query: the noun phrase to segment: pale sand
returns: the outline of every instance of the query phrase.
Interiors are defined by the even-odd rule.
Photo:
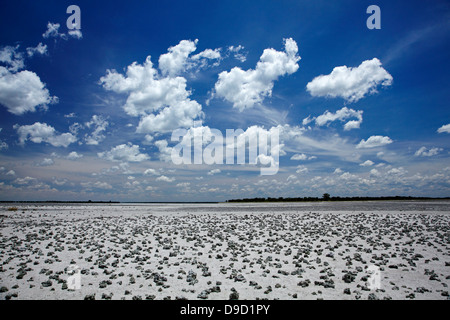
[[[0,205],[0,292],[0,299],[82,299],[95,293],[95,298],[130,299],[145,298],[166,299],[229,299],[233,287],[242,299],[425,299],[447,299],[450,280],[450,207],[444,203],[444,208],[434,212],[427,203],[411,206],[396,204],[395,208],[403,207],[414,211],[346,210],[341,204],[338,211],[332,211],[333,203],[324,207],[320,204],[262,204],[163,205],[49,205],[17,204],[18,212],[7,211],[8,205]],[[70,270],[75,267],[79,270],[80,288],[72,290],[66,288]],[[379,268],[379,283],[370,284],[366,280],[378,280],[370,271]]]

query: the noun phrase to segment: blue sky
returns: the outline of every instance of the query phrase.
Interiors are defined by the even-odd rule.
[[[321,196],[325,191],[334,196],[367,196],[400,195],[445,197],[450,195],[450,115],[449,100],[450,4],[446,1],[297,1],[76,1],[2,1],[0,9],[0,200],[213,201],[247,197],[276,197]],[[173,164],[170,154],[177,143],[170,136],[178,128],[201,133],[204,140],[214,129],[225,134],[227,129],[241,129],[247,137],[256,132],[271,133],[278,129],[280,141],[275,162],[279,170],[273,175],[261,175],[260,166],[249,164]],[[65,21],[71,16],[65,10],[74,3],[81,9],[81,29],[69,30]],[[369,29],[366,25],[369,5],[377,5],[381,11],[381,29]]]

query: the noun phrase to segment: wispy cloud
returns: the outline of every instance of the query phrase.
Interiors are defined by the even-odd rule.
[[[402,37],[388,49],[386,54],[382,58],[383,64],[388,64],[395,60],[404,57],[410,50],[416,53],[421,50],[416,45],[422,42],[426,41],[432,37],[441,36],[447,34],[450,28],[450,20],[446,19],[445,21],[440,21],[436,23],[419,28],[414,29],[410,31]]]

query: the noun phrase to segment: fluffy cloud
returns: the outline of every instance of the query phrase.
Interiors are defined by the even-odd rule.
[[[376,169],[375,168],[370,170],[370,175],[376,177],[380,176],[380,172]]]
[[[362,123],[362,117],[361,120],[352,120],[347,122],[344,126],[344,130],[347,131],[351,130],[352,129],[359,129],[360,127],[361,121]]]
[[[54,23],[48,22],[47,26],[47,30],[42,34],[43,38],[47,39],[48,38],[60,38],[66,40],[68,39],[68,36],[78,39],[82,39],[82,34],[81,30],[69,30],[68,35],[64,33],[60,33],[59,31],[60,25],[59,23]]]
[[[360,164],[360,166],[365,166],[363,167],[371,166],[375,163],[374,162],[370,160],[366,160],[366,161]]]
[[[169,132],[180,127],[187,127],[191,126],[194,119],[203,116],[201,105],[188,97],[192,94],[186,88],[186,79],[182,77],[163,77],[159,75],[157,70],[153,66],[149,55],[143,65],[140,65],[135,62],[127,67],[126,77],[114,70],[107,70],[106,76],[100,78],[100,82],[106,90],[128,94],[128,98],[123,108],[128,115],[142,117],[139,125],[137,131],[141,133],[162,132]],[[167,66],[165,70],[176,70],[171,69]]]
[[[296,154],[294,155],[289,159],[294,160],[307,160],[308,157],[304,154]]]
[[[156,177],[156,181],[171,182],[175,181],[175,178],[173,177],[170,178],[164,175],[159,176],[157,179]]]
[[[289,175],[286,180],[288,182],[297,180],[297,176],[293,175]]]
[[[38,181],[37,179],[32,177],[27,176],[24,178],[19,178],[15,179],[12,183],[16,185],[20,186],[20,189],[25,189],[39,191],[39,190],[46,191],[56,191],[55,189],[51,189],[49,185],[43,182]]]
[[[50,158],[46,158],[37,165],[42,166],[50,166],[54,164],[54,160]]]
[[[393,168],[388,171],[387,172],[388,177],[389,175],[400,176],[405,175],[408,171],[402,167],[397,167],[399,168]]]
[[[98,115],[93,115],[90,121],[81,124],[77,122],[73,123],[69,128],[70,132],[74,135],[78,135],[80,130],[84,130],[91,129],[91,133],[84,133],[84,140],[87,145],[97,145],[105,139],[104,133],[109,125],[109,122],[105,120],[102,116]],[[75,115],[71,114],[69,115],[64,116],[71,119]]]
[[[222,172],[221,171],[220,169],[213,169],[211,170],[206,174],[210,175],[214,175]]]
[[[73,135],[69,133],[58,134],[55,129],[51,126],[45,123],[36,122],[32,125],[28,125],[20,126],[18,124],[14,125],[14,128],[17,132],[19,136],[19,142],[22,146],[27,140],[29,140],[35,143],[40,143],[44,142],[56,147],[66,147],[72,143],[76,142],[77,138]]]
[[[0,167],[0,173],[2,174],[14,176],[15,175],[15,171],[13,170],[6,171],[8,170],[4,167]]]
[[[71,160],[76,160],[81,158],[84,156],[81,154],[76,153],[78,152],[72,151],[74,152],[70,152],[66,157],[66,159]]]
[[[244,48],[243,46],[239,45],[237,46],[230,46],[226,49],[229,53],[233,54],[234,58],[238,60],[243,63],[244,62],[246,61],[246,53],[242,53],[242,51]]]
[[[306,125],[311,122],[315,120],[316,126],[322,126],[326,125],[331,122],[338,120],[340,121],[344,121],[350,118],[357,118],[357,120],[352,120],[347,122],[344,126],[344,130],[347,131],[352,129],[359,128],[361,123],[363,119],[362,115],[363,113],[362,109],[357,111],[346,107],[341,108],[343,109],[338,110],[334,113],[327,111],[321,115],[317,117],[310,118],[309,116],[302,121],[303,125]]]
[[[71,113],[64,115],[64,118],[75,118],[76,116],[76,114],[72,112],[73,113]]]
[[[0,151],[3,150],[8,149],[9,146],[8,145],[6,142],[0,140]]]
[[[298,49],[296,42],[290,38],[284,40],[285,51],[281,52],[273,49],[265,49],[258,62],[255,69],[250,69],[245,71],[238,67],[235,67],[228,72],[224,71],[219,74],[219,78],[215,85],[215,94],[220,97],[232,103],[234,107],[242,111],[247,108],[251,108],[256,104],[260,104],[265,97],[271,96],[274,83],[279,77],[287,74],[291,74],[297,71],[299,67],[297,63],[301,58],[297,55]]]
[[[58,23],[54,23],[48,22],[47,27],[47,29],[43,35],[42,33],[43,38],[58,37],[62,36],[61,35],[59,32],[60,24]]]
[[[37,53],[43,55],[47,53],[47,45],[45,45],[40,42],[36,47],[28,47],[26,50],[29,57],[31,57],[35,54]]]
[[[383,146],[389,144],[393,142],[388,136],[383,136],[375,135],[377,136],[372,136],[370,137],[366,140],[362,139],[358,145],[357,144],[356,148],[371,148]]]
[[[258,146],[258,154],[255,154],[256,158],[254,160],[250,157],[252,153],[249,149],[249,158],[248,160],[250,164],[256,164],[260,166],[270,165],[277,166],[278,164],[279,157],[285,155],[284,144],[279,141],[286,138],[286,127],[279,126],[268,129],[254,125],[248,128],[243,132],[237,135],[236,143],[234,143],[234,136],[227,137],[226,146],[229,150],[233,145],[236,150],[246,150],[246,148]],[[267,150],[263,151],[259,148],[266,148]],[[237,152],[238,158],[239,156],[239,152]]]
[[[192,67],[203,68],[207,67],[208,66],[210,61],[216,61],[211,65],[216,66],[218,66],[222,57],[221,56],[220,49],[205,49],[205,50],[191,57],[191,63]]]
[[[304,165],[301,165],[297,166],[297,168],[296,173],[300,174],[307,173],[308,171],[307,167],[304,166]]]
[[[179,101],[172,105],[164,108],[157,114],[152,114],[142,117],[137,128],[137,133],[170,132],[177,128],[186,128],[192,126],[195,118],[203,117],[203,113],[201,110],[201,105],[195,101],[187,99],[183,101]]]
[[[33,72],[26,70],[15,73],[11,73],[7,68],[0,66],[0,103],[6,107],[10,113],[17,115],[21,115],[27,112],[34,112],[38,106],[46,108],[48,104],[58,103],[58,98],[50,95],[48,90],[37,75]]]
[[[158,175],[157,171],[155,169],[149,168],[150,169],[146,169],[144,172],[144,175]]]
[[[179,74],[184,71],[188,63],[187,61],[190,54],[196,50],[196,45],[198,40],[193,41],[187,40],[183,40],[177,45],[169,48],[168,53],[160,55],[159,62],[159,68],[164,76],[175,76]]]
[[[438,133],[450,133],[450,124],[446,124],[448,125],[444,125],[437,130]]]
[[[122,144],[112,148],[110,151],[98,153],[98,157],[111,161],[130,162],[140,162],[149,159],[149,155],[140,153],[139,146],[129,143],[127,144]]]
[[[327,111],[322,115],[318,116],[315,121],[317,125],[322,126],[328,123],[328,122],[332,122],[336,120],[340,120],[342,121],[346,119],[351,117],[355,117],[361,120],[362,122],[362,111],[356,111],[352,109],[348,109],[347,107],[343,107],[342,109],[336,111],[336,113],[332,113],[328,111]]]
[[[72,30],[68,31],[68,35],[74,38],[78,39],[82,39],[83,36],[81,30],[75,29],[77,30]]]
[[[92,173],[92,176],[104,175],[111,174],[116,174],[120,172],[123,174],[134,174],[134,172],[130,170],[130,166],[128,162],[122,162],[117,165],[115,165],[110,168],[105,168],[100,171],[102,172],[96,173]]]
[[[25,67],[23,53],[18,51],[19,45],[13,47],[7,46],[0,49],[0,62],[7,66],[0,66],[0,104],[4,105],[10,112],[16,115],[21,115],[27,112],[34,112],[38,106],[46,109],[48,104],[58,103],[58,98],[50,95],[44,84],[36,73],[26,70],[18,72]],[[47,46],[40,43],[35,47],[30,47],[26,49],[29,57],[33,56],[36,53],[45,54],[47,51]]]
[[[172,150],[173,148],[168,146],[168,142],[165,140],[157,140],[159,141],[155,141],[155,145],[159,150],[160,155],[159,156],[160,160],[167,162],[169,162],[173,159],[171,159]]]
[[[415,156],[416,156],[430,157],[435,155],[444,150],[441,148],[436,148],[438,147],[430,148],[428,151],[427,148],[423,146],[415,152]]]
[[[354,68],[345,66],[335,67],[329,75],[320,75],[307,84],[307,90],[312,96],[321,97],[341,97],[350,102],[356,102],[368,94],[376,93],[377,86],[381,85],[383,87],[391,85],[393,78],[385,69],[381,67],[381,63],[376,57],[371,60],[363,61],[359,66]]]
[[[12,72],[15,72],[25,67],[24,63],[23,54],[20,52],[18,52],[19,45],[18,45],[14,47],[10,46],[7,46],[3,47],[0,51],[0,61],[8,66],[8,70]]]
[[[167,53],[160,56],[158,63],[159,68],[163,76],[175,77],[187,71],[195,69],[199,70],[206,67],[213,61],[213,66],[217,66],[220,63],[221,57],[220,49],[207,49],[195,55],[191,55],[197,48],[198,39],[193,41],[189,40],[183,40],[177,45],[169,48]]]
[[[86,144],[91,145],[98,145],[99,143],[105,139],[105,135],[103,133],[106,129],[109,124],[103,117],[97,115],[93,115],[92,119],[88,122],[84,123],[87,128],[91,128],[91,126],[94,130],[93,131],[90,135],[86,135],[85,138]]]
[[[315,156],[308,156],[304,154],[295,154],[289,159],[294,160],[310,160],[318,158]]]
[[[144,138],[144,141],[142,143],[146,145],[148,145],[152,144],[152,143],[154,139],[154,137],[152,135],[148,134],[146,134]],[[132,126],[131,124],[130,126]]]
[[[190,186],[190,182],[182,182],[184,183],[180,183],[176,184],[176,187],[186,188]]]
[[[20,185],[28,185],[32,183],[37,181],[37,179],[32,177],[26,176],[28,177],[22,178],[18,178],[14,180],[14,183]]]
[[[0,141],[0,151],[8,148],[8,144],[5,142],[1,140]],[[2,130],[2,128],[0,128],[0,133]]]
[[[248,128],[244,131],[242,129],[227,131],[225,135],[217,129],[212,129],[207,126],[202,126],[192,127],[175,135],[179,141],[177,148],[183,145],[183,153],[187,150],[192,150],[194,155],[194,161],[195,163],[198,155],[203,155],[203,160],[207,163],[211,163],[236,162],[240,164],[247,163],[263,166],[272,164],[277,166],[279,157],[287,153],[283,150],[284,144],[280,143],[280,127],[272,127],[268,129],[255,125]],[[173,148],[168,146],[167,140],[160,140],[155,142],[160,152],[160,159],[166,161],[171,161]],[[193,161],[189,155],[183,154],[183,161]],[[203,150],[206,145],[208,146]]]

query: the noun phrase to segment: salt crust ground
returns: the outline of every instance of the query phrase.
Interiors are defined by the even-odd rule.
[[[0,205],[0,299],[83,299],[87,297],[98,299],[229,299],[232,292],[237,292],[241,299],[447,299],[450,280],[449,234],[450,208],[447,203],[437,211],[430,210],[433,204],[424,203],[411,207],[396,204],[395,209],[406,207],[409,211],[388,211],[389,203],[382,211],[358,210],[358,204],[352,204],[355,210],[331,210],[333,205],[315,211],[308,207],[278,204],[140,205],[55,205],[16,204],[18,211],[7,211],[8,205]],[[67,285],[71,270],[79,270],[80,289],[70,290]],[[379,286],[373,287],[367,281],[373,279],[373,267],[379,270]]]

